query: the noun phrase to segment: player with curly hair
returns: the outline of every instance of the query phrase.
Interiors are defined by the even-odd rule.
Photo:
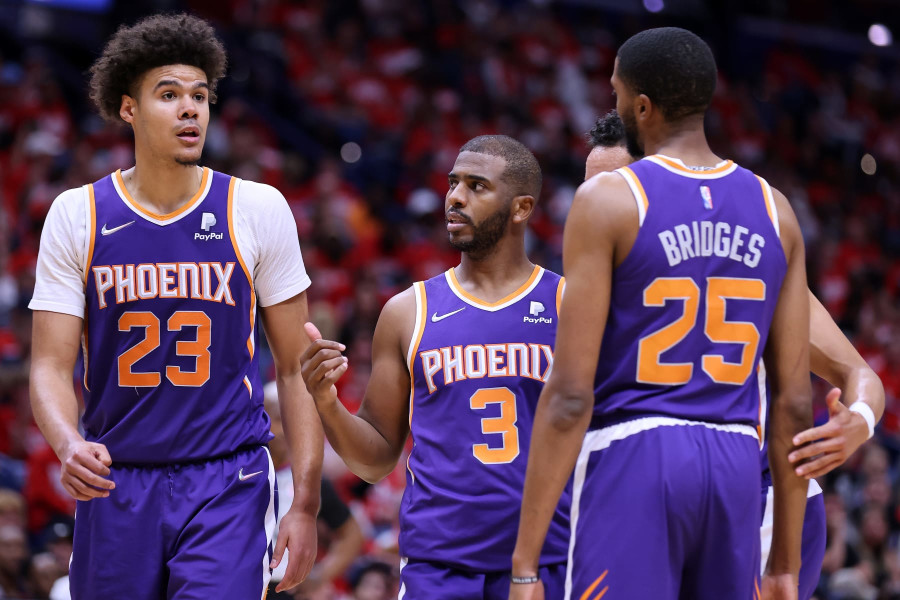
[[[209,23],[189,15],[157,15],[118,29],[91,70],[91,96],[105,119],[129,124],[135,135],[135,166],[59,195],[49,211],[42,235],[33,301],[32,406],[36,421],[62,463],[61,484],[78,501],[70,582],[73,599],[150,599],[262,598],[273,568],[290,552],[288,568],[278,589],[287,589],[305,579],[314,561],[323,439],[318,417],[302,381],[299,358],[309,342],[298,325],[307,321],[307,277],[291,212],[278,190],[199,167],[217,84],[227,68],[225,51]],[[294,503],[283,519],[275,545],[275,470],[265,445],[270,437],[258,364],[257,310],[261,316],[275,360],[282,417],[293,464]],[[71,381],[80,349],[83,355],[84,413],[78,426],[78,402]]]

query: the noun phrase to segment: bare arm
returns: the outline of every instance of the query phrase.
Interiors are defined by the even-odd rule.
[[[590,422],[594,402],[593,383],[609,307],[611,281],[616,251],[616,236],[622,237],[623,223],[631,222],[637,227],[636,209],[626,182],[618,174],[605,174],[589,180],[578,189],[565,226],[563,249],[566,289],[561,306],[551,375],[540,396],[533,427],[517,540],[512,562],[513,574],[520,577],[536,576],[541,549],[556,506],[577,459],[584,435]],[[524,585],[515,585],[512,594],[530,594]]]
[[[883,385],[878,377],[836,325],[822,304],[810,292],[810,362],[811,370],[837,388],[830,393],[826,399],[829,411],[829,421],[824,425],[807,430],[795,436],[794,445],[803,447],[791,453],[790,458],[798,473],[809,479],[824,475],[845,462],[869,437],[868,424],[861,414],[846,409],[858,401],[866,403],[874,414],[876,423],[880,420],[884,410],[885,398]]]
[[[320,499],[321,469],[324,446],[323,436],[315,408],[302,379],[300,357],[310,343],[298,325],[309,319],[305,292],[285,301],[260,310],[267,337],[274,358],[279,404],[291,465],[294,488],[294,499],[280,526],[273,564],[278,565],[286,548],[290,549],[290,562],[278,590],[288,589],[301,582],[311,570],[316,554],[316,520]]]
[[[773,392],[769,447],[769,457],[773,478],[774,498],[774,513],[773,542],[764,587],[774,586],[788,593],[785,597],[796,597],[800,565],[801,534],[806,502],[807,480],[797,476],[788,461],[788,454],[793,448],[793,437],[811,423],[811,389],[809,377],[809,305],[805,266],[805,254],[802,239],[796,219],[786,199],[782,194],[775,192],[782,243],[787,261],[787,271],[780,292],[765,351],[765,363],[772,382]]]
[[[351,515],[343,524],[334,531],[335,538],[328,549],[328,554],[316,567],[317,576],[323,582],[331,582],[345,572],[360,554],[364,543],[364,537],[361,529],[355,518]]]
[[[410,376],[406,360],[406,346],[414,328],[416,306],[414,292],[411,288],[389,300],[384,308],[377,323],[372,346],[372,370],[363,401],[357,415],[352,415],[339,400],[334,384],[347,369],[347,359],[340,354],[345,348],[336,342],[324,340],[312,324],[307,324],[307,331],[314,340],[303,357],[303,371],[307,386],[313,396],[329,442],[354,474],[371,483],[379,481],[389,474],[396,465],[409,432],[409,412]]]
[[[62,464],[61,481],[64,488],[75,499],[84,501],[100,497],[107,497],[116,484],[106,478],[110,472],[111,459],[104,445],[85,441],[77,429],[78,405],[73,385],[73,372],[79,350],[83,319],[71,315],[44,311],[34,311],[30,398],[35,421]]]

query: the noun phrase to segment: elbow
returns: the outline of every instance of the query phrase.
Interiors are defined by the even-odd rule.
[[[565,389],[551,391],[546,406],[546,416],[549,423],[553,428],[562,431],[570,430],[581,425],[585,425],[591,414],[594,398],[592,389],[580,389],[572,387]]]
[[[381,461],[377,463],[370,463],[366,464],[358,463],[352,465],[348,463],[348,466],[355,475],[366,482],[373,485],[384,479],[396,468],[397,460],[391,461]]]

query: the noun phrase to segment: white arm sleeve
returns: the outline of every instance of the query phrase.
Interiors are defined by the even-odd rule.
[[[272,186],[241,180],[236,183],[235,198],[235,229],[238,245],[253,279],[260,307],[267,307],[287,300],[306,290],[311,283],[302,259],[296,225],[292,212],[282,194]]]
[[[49,209],[42,232],[37,263],[35,290],[28,308],[72,315],[83,318],[85,310],[84,278],[89,242],[89,195],[86,187],[66,190],[57,197]]]

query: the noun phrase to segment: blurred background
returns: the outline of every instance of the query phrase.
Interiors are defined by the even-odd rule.
[[[617,46],[635,32],[650,26],[679,25],[697,32],[713,46],[720,68],[719,86],[706,125],[713,150],[761,174],[788,196],[799,218],[807,246],[809,285],[886,385],[887,409],[877,433],[847,464],[824,479],[830,541],[817,597],[822,600],[900,598],[900,211],[900,51],[892,36],[900,33],[900,2],[894,0],[459,0],[0,0],[0,598],[61,598],[70,550],[73,503],[58,485],[59,464],[32,421],[28,403],[29,310],[40,231],[49,205],[59,193],[134,164],[129,130],[101,122],[86,98],[86,71],[116,27],[155,12],[186,10],[212,20],[226,44],[231,65],[214,108],[203,163],[218,170],[276,186],[291,204],[312,286],[309,291],[311,316],[326,336],[346,343],[352,370],[341,379],[341,399],[354,410],[368,378],[371,335],[382,304],[392,295],[459,262],[446,243],[442,204],[448,171],[464,141],[483,133],[504,133],[522,140],[541,159],[545,185],[528,241],[531,260],[558,271],[562,225],[572,197],[584,174],[585,136],[596,118],[614,106],[609,80]],[[320,558],[333,560],[295,598],[385,600],[396,597],[397,513],[405,479],[401,469],[375,487],[362,483],[330,452],[324,468],[334,492],[327,503],[341,516],[322,521]],[[815,386],[817,423],[827,419],[823,401],[828,386],[819,381]],[[263,361],[264,377],[272,377],[271,361]]]

